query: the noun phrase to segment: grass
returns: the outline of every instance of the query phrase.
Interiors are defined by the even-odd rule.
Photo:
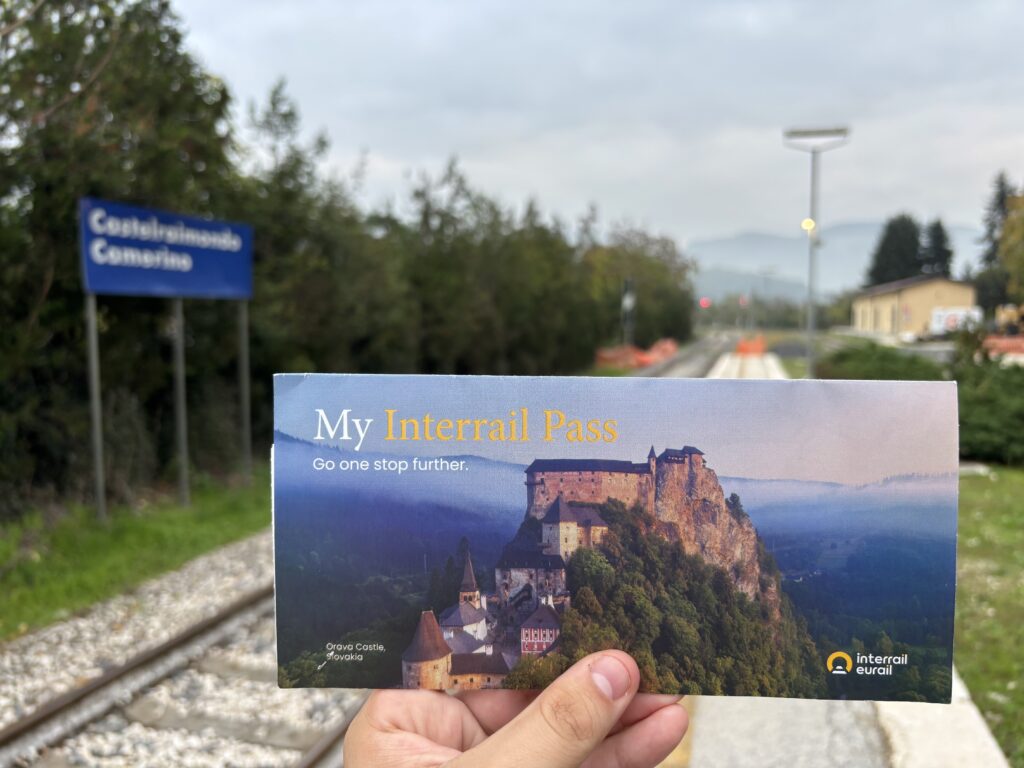
[[[806,357],[780,357],[780,361],[788,376],[792,379],[801,379],[806,376],[807,368]]]
[[[107,526],[96,521],[92,508],[75,508],[49,526],[37,512],[15,526],[0,527],[0,641],[74,614],[93,603],[127,591],[153,576],[178,567],[198,555],[262,529],[270,524],[269,470],[264,466],[257,471],[250,487],[232,487],[207,480],[195,483],[191,507],[185,509],[169,501],[156,502],[142,509],[112,508]]]
[[[612,366],[596,366],[596,365],[583,371],[580,375],[586,376],[607,377],[620,377],[632,375],[636,372],[634,369],[614,367]]]
[[[964,477],[961,483],[955,661],[973,698],[1013,767],[1024,768],[1024,575],[1024,470],[995,468],[990,477]]]

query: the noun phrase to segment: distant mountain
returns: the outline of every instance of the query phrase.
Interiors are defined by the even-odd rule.
[[[709,269],[699,269],[694,278],[694,285],[697,296],[710,298],[717,303],[729,296],[742,295],[755,295],[760,298],[781,299],[798,303],[806,299],[806,284],[799,281],[728,269],[713,268]]]
[[[721,294],[749,292],[752,281],[755,289],[763,283],[762,271],[773,270],[772,279],[792,290],[792,282],[806,287],[807,263],[807,241],[804,235],[785,236],[763,233],[741,233],[734,236],[692,241],[683,250],[697,261],[699,269],[697,284],[703,280]],[[860,222],[826,226],[822,231],[819,253],[818,287],[823,293],[834,294],[861,285],[883,226],[883,222]],[[976,264],[981,247],[978,242],[982,231],[968,226],[947,225],[955,256],[954,274],[960,274],[966,264]],[[768,295],[783,295],[769,290]]]
[[[941,475],[902,475],[863,485],[852,485],[830,482],[786,480],[763,480],[722,476],[721,483],[726,494],[737,493],[760,535],[801,533],[811,535],[819,532],[840,530],[863,533],[908,533],[941,537],[955,536],[958,480],[956,473]]]

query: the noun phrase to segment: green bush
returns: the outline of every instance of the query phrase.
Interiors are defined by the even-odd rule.
[[[844,347],[824,357],[818,364],[817,375],[824,379],[912,380],[940,380],[944,378],[942,368],[934,362],[919,356],[892,348],[870,343]]]
[[[959,385],[960,431],[960,453],[963,458],[1011,464],[1024,464],[1024,368],[1016,365],[1004,366],[998,362],[985,359],[980,362],[958,365],[954,370]]]

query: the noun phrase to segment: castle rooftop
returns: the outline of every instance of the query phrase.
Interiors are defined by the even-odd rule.
[[[406,662],[422,662],[440,659],[452,653],[451,649],[445,641],[433,611],[422,611],[412,643],[402,654],[402,660]]]
[[[691,455],[697,455],[704,456],[704,452],[693,446],[687,445],[680,449],[666,448],[658,458],[684,458]]]
[[[559,495],[548,510],[541,522],[545,524],[554,524],[570,522],[585,526],[596,526],[609,527],[592,505],[568,502]]]
[[[545,603],[543,603],[522,623],[522,628],[529,629],[558,629],[560,625],[559,617],[554,609]]]
[[[509,674],[509,667],[500,653],[489,654],[479,653],[472,653],[464,654],[460,653],[452,656],[450,675],[460,675],[473,674],[503,676]]]
[[[479,652],[485,644],[485,642],[462,630],[456,630],[451,638],[446,641],[454,654],[473,653]]]
[[[470,554],[467,550],[465,561],[463,578],[460,587],[460,592],[479,592],[478,587],[473,568]]]
[[[447,609],[440,615],[440,625],[446,627],[455,627],[459,628],[477,623],[487,618],[487,614],[484,610],[466,602],[462,602]]]
[[[618,460],[590,459],[536,459],[525,469],[526,473],[560,472],[597,472],[618,473],[649,474],[650,468],[647,463],[636,463]]]
[[[506,545],[496,567],[502,569],[524,568],[554,570],[565,569],[565,562],[560,555],[551,555],[543,553],[539,548],[517,546],[513,544]]]

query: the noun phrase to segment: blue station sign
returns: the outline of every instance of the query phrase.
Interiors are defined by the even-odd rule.
[[[249,225],[210,220],[90,198],[82,198],[79,203],[81,257],[84,286],[87,293],[193,298],[249,299],[252,295],[252,229]]]

